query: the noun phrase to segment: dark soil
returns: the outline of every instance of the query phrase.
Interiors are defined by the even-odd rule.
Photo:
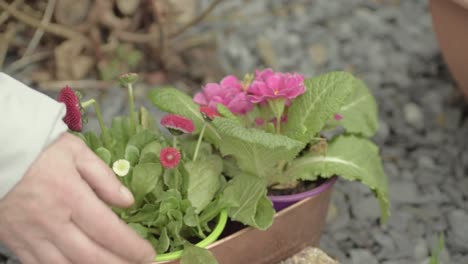
[[[326,181],[326,179],[318,178],[320,179],[318,179],[314,181],[301,181],[295,188],[289,189],[273,189],[269,188],[268,191],[268,195],[278,196],[283,195],[289,195],[296,194],[310,190],[318,186]]]

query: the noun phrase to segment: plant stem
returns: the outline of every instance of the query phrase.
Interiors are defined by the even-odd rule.
[[[131,131],[135,131],[134,130],[136,127],[136,119],[134,109],[134,99],[133,90],[133,86],[130,82],[128,85],[128,103],[129,107],[130,123]]]
[[[106,127],[102,117],[101,112],[99,105],[95,99],[91,99],[82,103],[81,104],[82,107],[85,108],[89,107],[91,104],[94,107],[99,124],[103,133],[107,133],[107,127]]]
[[[175,136],[173,136],[173,147],[176,148],[177,146],[177,137]]]
[[[281,124],[281,115],[280,117],[276,117],[276,130],[277,134],[280,134],[281,132],[281,126],[280,128]]]
[[[196,161],[199,151],[204,134],[206,129],[207,123],[205,122],[200,133],[197,143],[193,158],[193,161]]]

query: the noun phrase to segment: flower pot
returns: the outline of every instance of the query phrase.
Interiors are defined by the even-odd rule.
[[[468,99],[468,76],[466,68],[468,64],[468,32],[467,28],[468,22],[468,0],[430,0],[430,8],[432,16],[433,27],[436,33],[437,38],[444,58],[447,63],[450,70],[459,87]]]
[[[317,246],[325,223],[333,183],[337,180],[333,179],[327,182],[327,188],[319,187],[321,191],[286,208],[275,215],[274,223],[268,230],[262,231],[250,227],[242,228],[238,231],[228,235],[209,246],[208,249],[213,253],[220,264],[235,264],[244,263],[267,264],[276,263],[287,258],[308,246]],[[164,264],[175,264],[180,263],[177,261],[173,261]],[[225,228],[230,230],[230,225]]]
[[[325,223],[332,187],[335,179],[326,188],[312,196],[296,203],[284,209],[276,214],[273,225],[265,231],[261,231],[253,228],[245,228],[218,241],[208,247],[216,257],[220,264],[235,264],[244,263],[267,264],[276,263],[287,258],[308,246],[317,246]]]
[[[309,197],[315,196],[327,190],[336,182],[337,178],[333,177],[317,187],[308,191],[296,194],[291,195],[287,195],[269,196],[270,199],[273,203],[275,210],[278,212],[291,205],[297,202],[305,199]]]
[[[225,228],[227,221],[228,217],[227,212],[226,210],[222,211],[218,218],[218,221],[215,227],[209,236],[204,239],[198,243],[196,245],[200,247],[205,248],[217,240]],[[177,258],[178,260],[181,256],[183,251],[182,250],[163,254],[158,254],[156,258],[157,263],[162,263],[166,264],[173,263],[178,263]]]

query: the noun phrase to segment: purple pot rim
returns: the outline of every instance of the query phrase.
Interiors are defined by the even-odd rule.
[[[276,195],[268,196],[272,202],[294,202],[302,200],[306,198],[311,197],[318,195],[332,187],[333,185],[336,181],[338,177],[334,176],[315,188],[301,193],[289,195]]]

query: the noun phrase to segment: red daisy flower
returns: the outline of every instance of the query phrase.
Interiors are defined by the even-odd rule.
[[[211,107],[204,105],[206,106],[200,106],[199,110],[203,117],[206,121],[212,121],[216,116],[220,116],[220,115],[215,109],[214,111]]]
[[[82,129],[82,115],[80,102],[79,98],[73,89],[67,86],[62,88],[58,96],[58,101],[64,103],[66,107],[66,114],[63,120],[67,125],[70,130],[80,132]]]
[[[343,118],[343,116],[339,114],[335,114],[334,117],[335,120],[338,121],[342,120]]]
[[[183,133],[190,133],[194,132],[195,128],[193,121],[182,116],[173,114],[168,114],[161,119],[160,124],[167,128],[174,135],[179,135]]]
[[[177,167],[181,158],[181,154],[178,149],[172,147],[169,147],[162,149],[160,153],[160,161],[164,168],[169,169],[176,167]]]

